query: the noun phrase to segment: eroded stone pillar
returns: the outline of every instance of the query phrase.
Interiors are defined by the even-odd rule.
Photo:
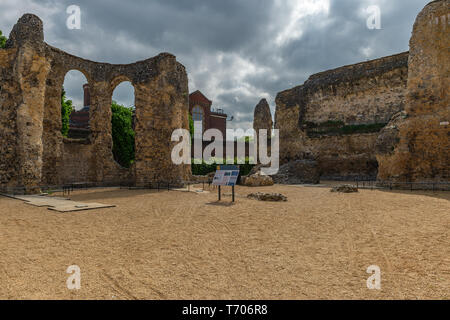
[[[17,142],[17,124],[16,122],[17,106],[20,102],[19,87],[18,81],[13,70],[17,53],[17,48],[12,48],[8,49],[0,49],[0,190],[19,185],[19,164]]]
[[[434,181],[450,181],[450,175],[450,100],[448,92],[450,85],[450,56],[448,52],[450,45],[450,1],[446,0],[432,2],[425,7],[417,17],[410,42],[409,67],[406,108],[406,113],[404,121],[398,121],[398,117],[389,125],[396,134],[391,150],[378,154],[379,169],[378,180],[425,182]]]
[[[6,171],[13,170],[9,174],[16,177],[7,184],[11,187],[24,187],[25,192],[35,192],[39,190],[42,174],[42,161],[43,147],[42,142],[45,86],[48,74],[50,70],[50,65],[45,56],[42,21],[36,16],[27,14],[21,17],[11,32],[7,44],[7,49],[14,51],[15,56],[10,62],[13,66],[11,76],[16,86],[8,89],[10,94],[14,96],[11,107],[16,110],[11,114],[10,121],[16,122],[12,127],[16,136],[16,143],[11,147],[16,148],[16,165],[5,168]]]
[[[272,153],[271,152],[271,142],[273,123],[270,107],[266,99],[262,99],[255,108],[254,113],[253,128],[255,131],[259,147],[264,142],[259,140],[260,136],[260,130],[266,130],[267,134],[267,146],[268,154]],[[258,153],[257,163],[260,163],[260,158]]]
[[[137,186],[144,186],[150,183],[164,183],[179,184],[190,176],[190,168],[187,164],[178,166],[172,163],[171,152],[176,143],[170,141],[173,131],[181,128],[188,129],[188,82],[185,69],[176,60],[174,56],[166,55],[158,61],[157,69],[161,72],[147,83],[142,83],[135,85],[136,103],[136,125],[135,129],[136,135],[135,143],[136,147],[135,178]]]
[[[112,128],[111,119],[112,114],[111,107],[111,90],[109,82],[105,81],[95,82],[91,85],[90,92],[91,96],[90,117],[91,140],[92,148],[92,155],[91,155],[89,176],[91,181],[95,181],[102,185],[108,184],[107,172],[113,172],[118,169],[113,159],[112,152],[113,142],[111,132]]]
[[[63,182],[61,175],[63,156],[63,137],[61,131],[62,127],[61,110],[61,92],[65,73],[57,68],[53,68],[48,77],[46,85],[44,109],[43,134],[43,158],[42,181],[43,185],[59,185]]]

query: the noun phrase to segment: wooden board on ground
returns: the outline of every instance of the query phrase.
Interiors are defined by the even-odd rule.
[[[173,191],[184,192],[190,192],[200,194],[207,194],[211,192],[202,189],[188,188],[187,187],[185,188],[170,189]]]
[[[115,207],[115,205],[108,205],[97,203],[84,203],[72,201],[70,199],[57,197],[51,197],[35,195],[8,195],[9,197],[23,201],[27,204],[39,207],[46,207],[50,210],[61,212],[71,212],[88,210],[104,208],[108,208]]]

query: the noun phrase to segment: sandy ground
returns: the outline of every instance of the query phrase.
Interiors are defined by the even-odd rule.
[[[357,194],[333,194],[327,188],[278,186],[264,188],[237,188],[238,196],[236,205],[229,205],[227,196],[222,204],[216,204],[217,193],[199,194],[183,192],[160,192],[107,189],[76,192],[71,196],[72,200],[115,204],[115,208],[69,213],[61,213],[31,206],[10,198],[0,197],[0,299],[376,299],[450,299],[450,193],[414,192],[394,192],[363,190]],[[246,199],[244,195],[255,191],[282,192],[290,200],[285,203],[266,203]],[[380,291],[366,289],[367,269],[371,264],[381,267],[382,287]],[[68,290],[66,268],[77,264],[81,269],[81,290]]]

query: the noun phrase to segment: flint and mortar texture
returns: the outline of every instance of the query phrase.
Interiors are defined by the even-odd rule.
[[[254,113],[253,129],[257,132],[258,134],[259,130],[266,129],[269,137],[271,136],[271,131],[273,127],[273,122],[269,104],[268,103],[266,99],[262,99],[255,108]]]
[[[450,1],[446,0],[430,2],[421,12],[416,19],[410,44],[409,67],[405,115],[402,119],[393,119],[389,126],[391,133],[395,137],[387,152],[379,152],[377,156],[380,167],[378,176],[379,180],[396,182],[407,181],[432,182],[448,182],[450,178],[450,109],[449,89],[450,85],[450,51]]]
[[[314,159],[318,161],[322,179],[338,179],[342,180],[355,178],[368,179],[374,179],[377,174],[377,162],[375,154],[375,144],[378,133],[365,133],[346,135],[338,135],[326,134],[315,137],[308,136],[306,128],[308,123],[320,124],[329,121],[338,121],[346,125],[357,125],[387,123],[393,115],[404,109],[405,105],[408,68],[408,52],[396,55],[343,67],[313,75],[302,85],[282,92],[277,95],[276,104],[275,128],[280,130],[280,160],[282,164],[292,161],[306,159]]]
[[[280,163],[304,159],[315,159],[319,164],[322,179],[376,179],[380,181],[423,182],[448,182],[450,174],[450,102],[449,98],[450,32],[450,0],[440,0],[429,3],[418,16],[414,26],[409,52],[343,67],[313,75],[303,85],[278,93],[276,100],[275,128],[280,130]],[[352,126],[387,125],[379,132],[347,134],[323,134],[314,136],[308,135],[308,126],[329,122]]]
[[[174,144],[170,139],[173,130],[183,128],[188,130],[188,81],[185,69],[172,54],[163,53],[153,58],[126,65],[117,65],[94,62],[71,55],[45,43],[41,19],[33,15],[27,14],[21,18],[12,30],[5,49],[0,49],[0,189],[24,188],[26,192],[38,192],[39,186],[58,185],[77,182],[88,182],[99,186],[118,185],[124,183],[142,186],[152,182],[179,184],[190,176],[190,166],[175,166],[171,160],[171,151]],[[112,153],[111,105],[113,89],[123,81],[130,81],[135,89],[136,125],[135,132],[136,160],[129,170],[115,162]],[[71,70],[78,70],[85,75],[91,89],[90,127],[92,132],[87,140],[76,140],[63,138],[61,132],[61,92],[65,74]]]

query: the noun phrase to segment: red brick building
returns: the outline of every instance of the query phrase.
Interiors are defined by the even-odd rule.
[[[196,122],[202,121],[202,126],[203,132],[209,129],[217,129],[221,131],[225,140],[226,140],[227,118],[227,114],[224,113],[222,109],[213,110],[211,109],[212,101],[207,98],[198,90],[190,94],[189,99],[189,111],[195,123]]]
[[[189,111],[195,123],[201,121],[203,133],[204,132],[209,129],[217,129],[221,131],[226,142],[227,114],[224,113],[222,109],[213,110],[211,109],[212,101],[205,97],[201,92],[197,90],[189,95]],[[69,137],[79,138],[83,137],[87,137],[90,131],[89,121],[90,103],[90,99],[89,84],[83,85],[84,93],[84,106],[82,110],[72,112],[70,116],[69,127]]]
[[[70,114],[69,123],[69,138],[87,138],[90,132],[89,118],[90,118],[89,111],[90,113],[90,96],[89,87],[88,83],[83,85],[84,95],[84,105],[82,109],[78,111],[74,111]]]

